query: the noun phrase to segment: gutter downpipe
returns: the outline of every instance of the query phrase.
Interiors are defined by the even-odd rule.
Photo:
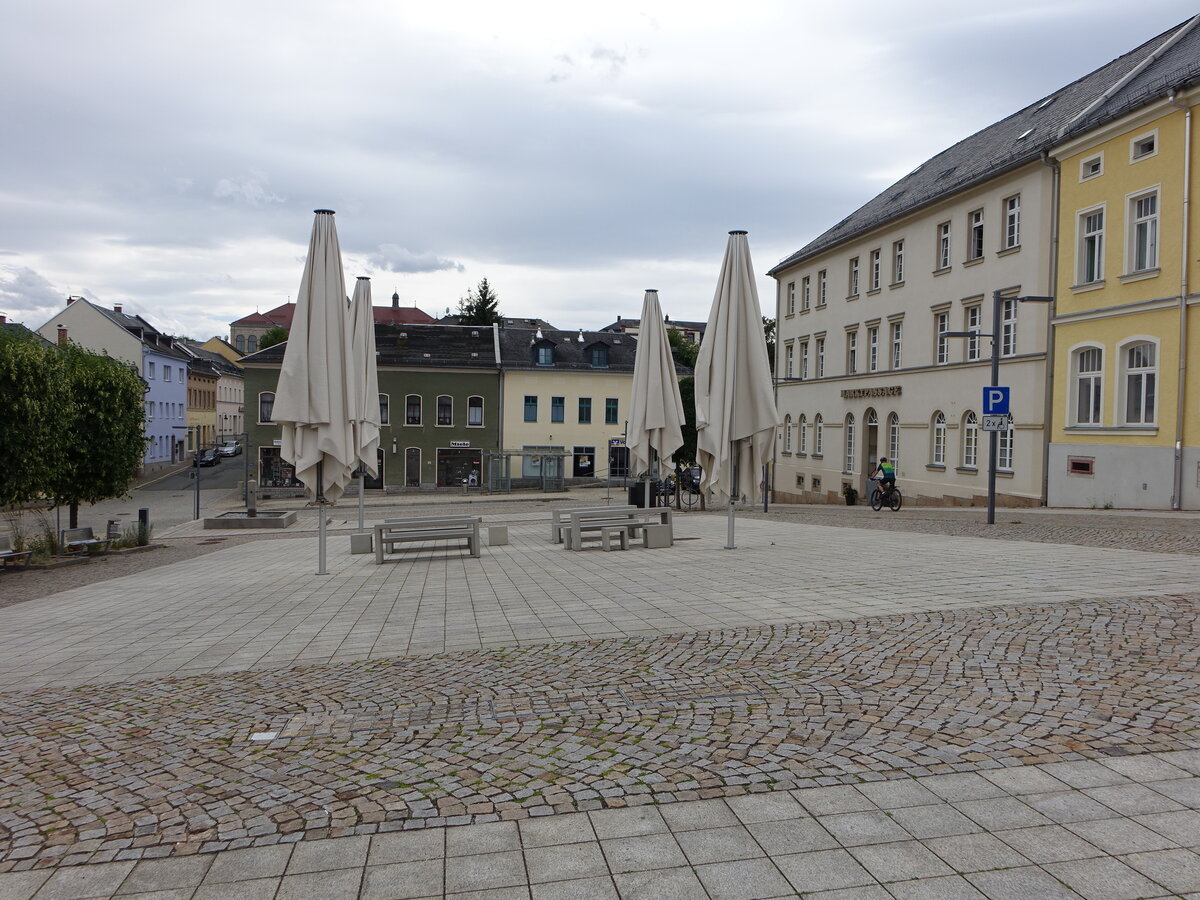
[[[507,460],[503,454],[504,416],[505,399],[504,390],[504,371],[500,351],[499,322],[492,322],[494,357],[498,378],[498,385],[497,422],[498,426],[497,441],[497,459],[504,461],[499,464],[504,466],[506,479],[510,474],[507,467]],[[493,482],[491,471],[487,475],[490,493]]]
[[[1171,509],[1177,511],[1182,509],[1184,420],[1188,341],[1187,327],[1188,323],[1187,308],[1188,292],[1190,197],[1192,142],[1192,107],[1177,102],[1177,90],[1173,89],[1168,92],[1168,102],[1185,113],[1185,138],[1182,207],[1182,238],[1179,313],[1179,348],[1173,481]]]
[[[1049,507],[1050,447],[1053,434],[1055,344],[1055,320],[1057,303],[1056,299],[1049,304],[1046,339],[1044,411],[1043,409],[1044,435],[1042,452],[1043,463],[1041,493],[1043,506]],[[1057,297],[1058,250],[1060,237],[1060,195],[1061,167],[1057,160],[1053,160],[1044,149],[1041,153],[1041,162],[1052,170],[1052,184],[1051,213],[1052,217],[1048,282],[1048,294]]]
[[[776,321],[774,370],[772,374],[774,400],[776,408],[776,414],[778,417],[779,380],[781,341],[780,329],[782,305],[782,281],[776,277],[776,286],[775,323]],[[764,513],[767,512],[767,496],[769,492],[773,501],[778,499],[773,497],[776,486],[776,479],[778,468],[778,455],[780,440],[780,436],[777,431],[776,440],[773,444],[770,474],[771,478],[769,485],[764,482]]]

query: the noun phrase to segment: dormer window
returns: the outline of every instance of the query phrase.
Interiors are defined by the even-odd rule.
[[[609,364],[608,353],[608,347],[603,344],[596,344],[589,348],[589,363],[592,368],[607,368]]]
[[[554,366],[554,345],[548,342],[544,342],[535,346],[534,350],[535,364],[541,366]]]

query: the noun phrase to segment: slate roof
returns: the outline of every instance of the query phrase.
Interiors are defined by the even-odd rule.
[[[494,353],[493,331],[489,326],[409,325],[375,324],[375,334],[378,365],[389,367],[438,367],[492,370],[496,368]],[[281,365],[287,342],[283,342],[242,358],[241,362],[246,365],[263,364],[274,366]]]
[[[633,373],[638,339],[634,336],[615,332],[541,329],[542,340],[537,340],[537,329],[515,328],[504,328],[500,330],[501,356],[504,369],[525,369],[546,371],[552,367],[536,365],[534,351],[538,343],[550,343],[554,348],[554,370]],[[609,346],[607,369],[593,369],[588,351],[596,342]],[[678,375],[691,374],[690,368],[676,365]],[[578,340],[582,333],[583,341]]]
[[[0,331],[16,337],[25,338],[32,338],[47,344],[54,346],[53,342],[47,340],[38,333],[28,328],[23,324],[12,322],[2,322],[0,325]]]
[[[220,354],[200,347],[194,344],[180,341],[186,353],[192,354],[196,361],[202,361],[210,365],[218,374],[238,376],[244,375],[241,368]]]
[[[1190,86],[1200,77],[1200,17],[1195,17],[1159,35],[1087,75],[939,153],[767,272],[772,276],[822,252],[948,196],[1039,159],[1044,150],[1163,96],[1171,89]]]
[[[115,324],[135,336],[145,345],[162,355],[186,359],[188,355],[174,346],[174,338],[160,332],[146,320],[137,315],[131,315],[98,305],[84,298],[77,298],[74,303],[86,303]]]
[[[702,321],[671,320],[667,315],[664,320],[669,328],[673,326],[686,330],[697,331],[703,333],[706,329],[707,323]],[[628,326],[640,328],[641,318],[620,318],[615,322],[599,330],[603,332],[621,332],[622,328]]]

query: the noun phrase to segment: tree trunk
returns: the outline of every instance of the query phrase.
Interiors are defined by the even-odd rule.
[[[72,501],[69,506],[69,523],[68,528],[73,529],[78,528],[78,517],[79,505],[77,501]]]

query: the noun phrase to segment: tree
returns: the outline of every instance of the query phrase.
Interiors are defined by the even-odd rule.
[[[669,326],[667,332],[673,358],[677,364],[694,369],[699,350],[699,344],[689,340],[675,327]]]
[[[71,342],[59,348],[66,375],[67,399],[57,439],[65,456],[47,492],[56,504],[70,505],[70,528],[78,527],[78,504],[97,502],[127,493],[144,455],[146,444],[144,432],[144,383],[132,366],[112,358],[91,353]]]
[[[498,321],[500,314],[498,307],[498,296],[491,287],[487,278],[483,278],[475,289],[469,291],[467,296],[460,300],[458,310],[460,325],[490,325]]]
[[[44,499],[65,461],[61,429],[70,401],[66,387],[66,371],[60,351],[29,332],[22,333],[0,328],[0,394],[4,421],[0,433],[0,507],[19,505]]]
[[[289,332],[280,325],[274,325],[268,329],[259,339],[257,346],[260,350],[282,343],[288,340]]]
[[[770,370],[773,376],[775,371],[776,343],[775,335],[776,329],[776,320],[771,318],[763,317],[762,320]]]
[[[697,457],[697,441],[694,376],[686,376],[679,380],[680,395],[684,410],[685,421],[682,427],[683,444],[674,455],[676,463],[686,466],[695,464]]]

